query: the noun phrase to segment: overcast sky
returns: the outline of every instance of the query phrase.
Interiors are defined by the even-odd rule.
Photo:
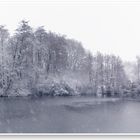
[[[90,50],[94,53],[100,51],[103,53],[112,53],[120,56],[123,60],[134,61],[136,55],[140,55],[140,2],[135,1],[135,2],[130,1],[128,2],[123,1],[119,2],[117,1],[111,2],[87,0],[83,1],[77,0],[64,0],[55,0],[57,1],[51,0],[50,1],[44,0],[8,0],[0,0],[0,24],[5,24],[11,33],[15,30],[19,22],[23,19],[29,20],[31,26],[35,27],[45,25],[46,30],[50,30],[58,33],[67,35],[67,37],[75,39],[81,41],[84,47]]]

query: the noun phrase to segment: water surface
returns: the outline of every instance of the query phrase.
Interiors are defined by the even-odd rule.
[[[3,133],[62,133],[106,133],[104,132],[115,133],[140,132],[140,102],[132,101],[125,101],[117,99],[109,98],[99,99],[101,98],[87,97],[82,97],[47,97],[35,99],[27,98],[12,98],[0,99],[0,132]]]

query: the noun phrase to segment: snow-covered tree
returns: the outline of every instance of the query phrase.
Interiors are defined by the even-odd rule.
[[[136,70],[137,80],[138,83],[140,83],[140,57],[138,56],[136,56],[136,61],[137,59],[136,64],[136,68],[137,66]]]
[[[4,95],[5,93],[5,91],[7,87],[8,82],[7,79],[8,81],[8,76],[9,72],[8,74],[7,61],[7,56],[8,58],[7,54],[7,50],[9,35],[8,30],[4,27],[6,26],[1,25],[0,28],[0,61],[1,59],[0,64],[0,95]]]
[[[56,81],[63,85],[59,87],[64,87],[64,85],[67,85],[67,89],[72,89],[68,87],[68,85],[72,85],[72,87],[76,87],[73,89],[80,94],[98,94],[100,91],[100,95],[105,96],[113,96],[115,95],[120,96],[122,93],[122,87],[124,88],[127,84],[128,79],[125,72],[122,60],[118,57],[114,55],[104,55],[99,52],[94,55],[90,52],[84,49],[83,45],[79,42],[75,40],[66,38],[66,36],[61,35],[54,33],[46,31],[44,27],[42,26],[34,30],[29,26],[28,21],[22,20],[16,30],[15,34],[10,37],[7,31],[4,26],[0,26],[0,47],[1,51],[0,55],[1,59],[0,66],[0,81],[1,95],[6,95],[6,92],[11,89],[27,89],[34,93],[39,90],[38,86],[44,82],[48,83],[49,81],[53,81],[53,86]],[[138,82],[139,80],[139,63],[139,59],[137,59],[137,68]],[[48,84],[45,84],[45,85],[47,89]],[[65,82],[62,80],[65,79]],[[54,79],[57,81],[52,80]]]

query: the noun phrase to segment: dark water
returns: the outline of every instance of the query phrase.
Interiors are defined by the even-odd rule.
[[[36,132],[41,133],[80,133],[78,132],[87,133],[110,132],[110,133],[115,132],[113,133],[120,132],[140,132],[140,102],[129,101],[125,101],[114,99],[95,99],[92,97],[53,97],[55,98],[49,97],[34,99],[24,98],[0,99],[0,133],[32,133]]]

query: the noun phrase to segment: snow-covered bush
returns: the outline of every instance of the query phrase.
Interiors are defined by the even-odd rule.
[[[48,81],[44,84],[39,84],[36,88],[36,92],[32,93],[32,95],[39,96],[47,95],[50,96],[70,96],[75,94],[75,91],[67,84],[63,82],[64,83],[60,82],[58,83],[53,81],[49,82],[51,81]]]

